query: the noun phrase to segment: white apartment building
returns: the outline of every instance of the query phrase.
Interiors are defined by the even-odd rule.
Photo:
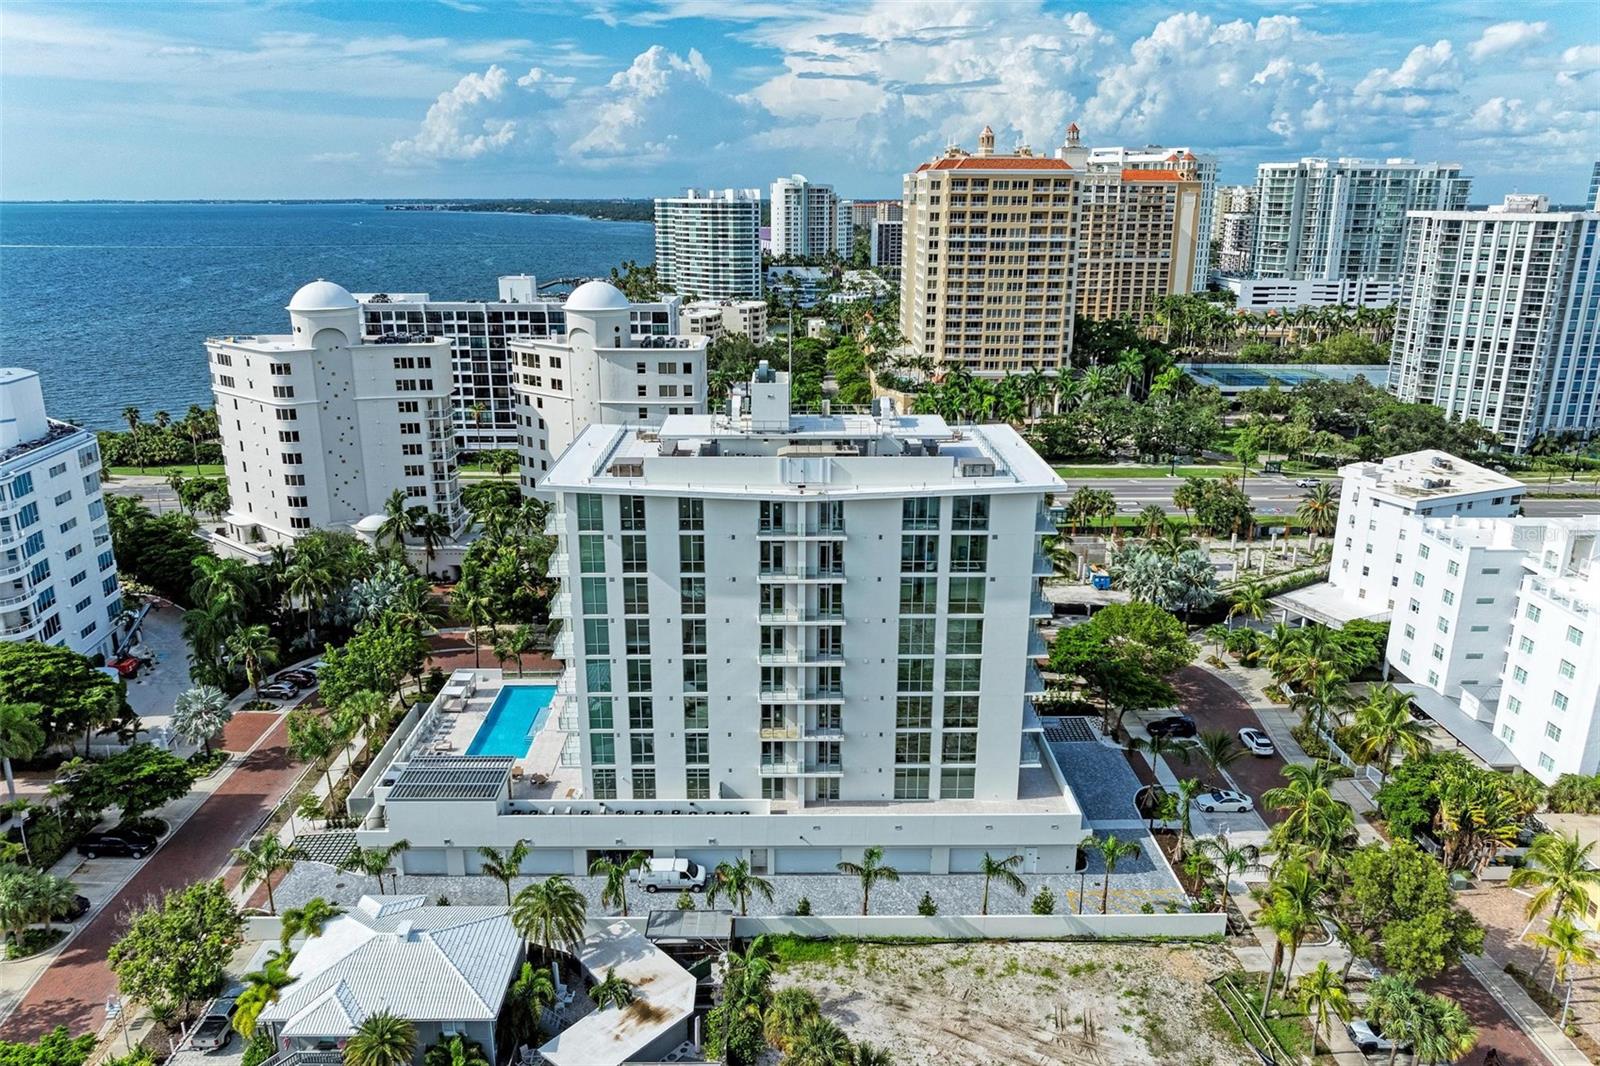
[[[563,303],[564,331],[560,337],[511,339],[507,346],[514,363],[513,386],[517,402],[522,485],[530,490],[542,479],[587,425],[659,426],[666,417],[705,411],[707,337],[680,331],[678,303],[635,304],[609,282],[596,280],[579,285]]]
[[[110,655],[119,650],[123,606],[101,487],[101,457],[94,432],[47,417],[38,374],[32,370],[12,367],[0,369],[0,640],[59,645],[85,655]]]
[[[452,420],[459,445],[473,451],[515,446],[517,434],[507,342],[508,337],[562,335],[561,298],[540,296],[536,277],[522,273],[498,278],[498,301],[435,300],[427,293],[378,292],[353,294],[360,305],[365,338],[444,338],[449,346],[452,395]]]
[[[1222,221],[1225,216],[1232,214],[1245,214],[1254,215],[1256,207],[1256,190],[1254,185],[1220,185],[1216,187],[1214,202],[1211,216],[1212,224],[1210,239],[1214,241],[1221,239],[1223,230]]]
[[[658,432],[595,424],[584,432],[541,484],[559,543],[550,571],[562,582],[551,613],[567,622],[556,649],[567,665],[550,712],[507,758],[485,758],[475,735],[464,757],[400,755],[359,784],[351,802],[363,844],[408,838],[407,870],[471,871],[477,845],[533,841],[527,870],[581,872],[598,852],[638,847],[708,865],[743,857],[758,871],[825,874],[874,845],[902,872],[973,872],[986,852],[1023,855],[1025,872],[1070,872],[1085,834],[1081,809],[1043,738],[1030,698],[1043,690],[1033,659],[1045,652],[1034,622],[1050,613],[1038,586],[1050,569],[1037,543],[1053,531],[1044,502],[1063,482],[1009,426],[949,427],[937,416],[902,416],[885,400],[873,414],[791,415],[787,376],[762,365],[725,414],[669,417]],[[521,781],[508,779],[514,760],[526,771]]]
[[[1218,216],[1215,220],[1216,245],[1215,270],[1223,276],[1249,274],[1253,250],[1256,216],[1254,210],[1244,211],[1229,211]]]
[[[1399,158],[1383,161],[1343,158],[1335,160],[1308,157],[1295,162],[1265,163],[1258,166],[1256,221],[1251,269],[1263,278],[1365,278],[1392,282],[1401,274],[1407,212],[1426,209],[1459,210],[1465,207],[1470,183],[1456,163],[1419,163]]]
[[[1328,582],[1273,598],[1287,613],[1334,626],[1355,618],[1384,619],[1398,615],[1407,606],[1409,571],[1405,567],[1407,530],[1404,518],[1460,517],[1468,519],[1511,516],[1518,512],[1527,488],[1519,481],[1436,450],[1425,450],[1371,462],[1350,463],[1340,468],[1340,502]]]
[[[1187,240],[1193,244],[1192,256],[1181,256],[1191,261],[1191,272],[1186,286],[1174,292],[1201,291],[1205,289],[1211,270],[1209,241],[1216,207],[1219,166],[1216,156],[1185,146],[1101,147],[1088,148],[1084,166],[1076,161],[1073,150],[1080,147],[1080,133],[1077,123],[1068,126],[1066,141],[1057,154],[1079,168],[1102,173],[1133,171],[1172,171],[1182,159],[1192,164],[1192,180],[1198,181],[1200,186],[1192,223],[1186,228]]]
[[[975,154],[954,145],[904,178],[904,260],[901,278],[901,329],[910,352],[990,378],[1033,369],[1058,370],[1069,365],[1074,327],[1076,190],[1074,169],[1064,160],[1035,154],[1025,145],[1008,154],[996,154],[994,130],[985,125]]]
[[[892,220],[876,219],[871,222],[869,252],[869,264],[875,268],[891,268],[898,269],[903,264],[903,221],[897,218]]]
[[[263,558],[272,544],[288,544],[311,529],[369,529],[394,491],[402,491],[414,504],[445,516],[455,534],[467,523],[460,499],[452,409],[451,354],[447,341],[418,334],[365,338],[360,303],[340,285],[319,279],[298,289],[288,305],[290,330],[288,334],[216,337],[206,341],[231,505],[219,532],[219,546],[249,558]]]
[[[1304,307],[1387,307],[1396,303],[1400,287],[1397,282],[1358,278],[1326,279],[1278,279],[1227,276],[1218,279],[1221,287],[1235,294],[1237,309],[1256,312],[1289,310]]]
[[[757,300],[737,301],[704,301],[682,306],[680,318],[684,333],[704,336],[711,342],[726,334],[736,333],[743,334],[756,344],[764,344],[769,338],[768,307],[765,301]]]
[[[838,244],[840,202],[831,185],[812,182],[801,174],[777,178],[771,186],[770,248],[774,257],[795,256],[821,256],[841,250]]]
[[[1593,165],[1589,187],[1588,206],[1600,211],[1600,160]]]
[[[761,194],[759,189],[728,189],[718,190],[686,190],[682,196],[655,199],[655,261],[660,284],[688,300],[759,298],[762,294],[761,253]]]
[[[1600,211],[1553,212],[1543,196],[1507,196],[1502,204],[1478,211],[1428,211],[1411,213],[1388,387],[1401,400],[1431,404],[1492,429],[1509,448],[1524,450],[1542,433],[1570,430],[1589,436],[1600,425],[1600,251]]]

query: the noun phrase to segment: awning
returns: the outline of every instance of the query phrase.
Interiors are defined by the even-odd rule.
[[[1395,684],[1394,688],[1407,694],[1414,705],[1492,769],[1511,769],[1521,764],[1504,742],[1494,736],[1489,725],[1474,718],[1463,711],[1458,704],[1425,686],[1413,684]]]

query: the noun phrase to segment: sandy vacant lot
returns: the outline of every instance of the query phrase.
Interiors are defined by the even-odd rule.
[[[1248,1053],[1229,1031],[1226,1017],[1205,982],[1233,967],[1222,947],[1071,943],[855,944],[836,942],[801,951],[782,967],[774,986],[800,985],[809,988],[853,1040],[864,1040],[891,1051],[898,1066],[952,1066],[956,1064],[1038,1064],[1228,1066],[1244,1061]]]

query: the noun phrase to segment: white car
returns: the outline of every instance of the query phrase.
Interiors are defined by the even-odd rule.
[[[1256,756],[1263,757],[1269,757],[1275,754],[1275,748],[1269,736],[1262,730],[1252,727],[1243,727],[1238,732],[1238,736],[1241,743],[1247,751]]]
[[[1366,1019],[1358,1018],[1347,1023],[1347,1028],[1359,1051],[1366,1056],[1390,1052],[1396,1049],[1395,1042],[1384,1035],[1378,1025]],[[1403,1051],[1409,1051],[1411,1044],[1402,1042],[1399,1049]]]
[[[1296,486],[1305,489],[1314,489],[1320,485],[1320,479],[1308,477],[1302,478],[1296,481]]]
[[[1252,797],[1234,790],[1214,789],[1196,796],[1195,803],[1201,811],[1208,813],[1224,812],[1245,813],[1253,811],[1254,807]]]

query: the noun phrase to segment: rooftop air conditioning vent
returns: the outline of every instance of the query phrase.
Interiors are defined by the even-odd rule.
[[[995,465],[991,459],[964,459],[959,461],[959,474],[963,477],[991,477],[995,475]]]
[[[609,471],[612,476],[631,478],[641,478],[644,474],[642,461],[637,460],[623,460],[613,463]]]

